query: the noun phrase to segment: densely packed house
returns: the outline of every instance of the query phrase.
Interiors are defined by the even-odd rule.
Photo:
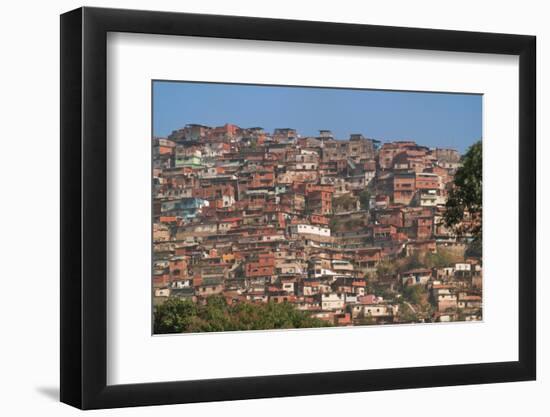
[[[456,150],[427,148],[412,141],[381,142],[354,133],[347,140],[336,139],[330,131],[322,130],[317,137],[302,137],[295,129],[280,128],[268,133],[260,127],[243,128],[230,124],[218,127],[189,124],[165,138],[153,137],[153,292],[156,306],[173,296],[202,304],[211,295],[223,296],[228,303],[288,303],[334,325],[467,320],[481,320],[482,267],[480,259],[464,257],[465,239],[454,235],[442,221],[448,194],[456,171],[460,166],[460,155]],[[429,259],[432,266],[416,265],[410,260]],[[416,298],[407,298],[415,287],[422,289]]]

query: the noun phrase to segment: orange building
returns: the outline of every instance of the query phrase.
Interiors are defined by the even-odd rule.
[[[409,205],[413,199],[416,189],[416,177],[414,173],[403,173],[394,175],[393,186],[394,190],[393,195],[393,202],[396,204],[400,204]]]

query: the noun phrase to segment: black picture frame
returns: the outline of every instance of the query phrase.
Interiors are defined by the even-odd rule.
[[[89,409],[291,396],[533,380],[536,376],[536,118],[536,38],[531,36],[287,20],[147,11],[93,8],[85,7],[63,14],[61,18],[61,377],[61,401],[82,409]],[[519,361],[505,362],[266,376],[107,386],[107,273],[107,180],[106,41],[108,32],[120,32],[311,43],[514,55],[519,56],[519,298]]]

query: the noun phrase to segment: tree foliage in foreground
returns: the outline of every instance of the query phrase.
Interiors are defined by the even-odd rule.
[[[298,310],[292,305],[288,303],[276,304],[272,302],[259,304],[254,304],[245,302],[229,305],[223,296],[212,296],[207,299],[206,304],[197,304],[190,300],[184,300],[172,297],[162,304],[156,307],[154,315],[154,334],[192,332],[234,331],[239,330],[257,330],[326,327],[331,325],[321,320],[311,317],[308,313]]]
[[[446,206],[446,212],[444,218],[446,226],[452,228],[459,234],[469,234],[474,237],[474,241],[479,247],[482,236],[482,225],[481,221],[482,215],[482,143],[481,140],[471,146],[462,159],[462,165],[457,171],[454,180],[454,186],[450,193]],[[471,218],[468,219],[464,218],[467,212]]]

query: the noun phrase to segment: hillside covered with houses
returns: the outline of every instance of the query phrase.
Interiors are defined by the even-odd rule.
[[[281,127],[269,133],[260,127],[243,128],[232,124],[217,127],[189,124],[165,137],[153,137],[153,292],[154,308],[156,332],[215,331],[263,328],[337,326],[478,320],[482,319],[482,263],[480,254],[470,250],[471,236],[447,227],[444,220],[447,200],[457,171],[461,165],[461,155],[454,149],[430,148],[412,141],[381,142],[356,133],[347,138],[335,138],[330,130],[321,130],[316,137],[302,136],[294,129]],[[196,314],[196,320],[180,321],[191,324],[171,327],[175,310]],[[212,325],[208,305],[215,306],[228,324]],[[276,305],[280,305],[285,318],[281,323],[263,320],[262,315],[278,311]],[[466,213],[462,223],[479,221]]]

